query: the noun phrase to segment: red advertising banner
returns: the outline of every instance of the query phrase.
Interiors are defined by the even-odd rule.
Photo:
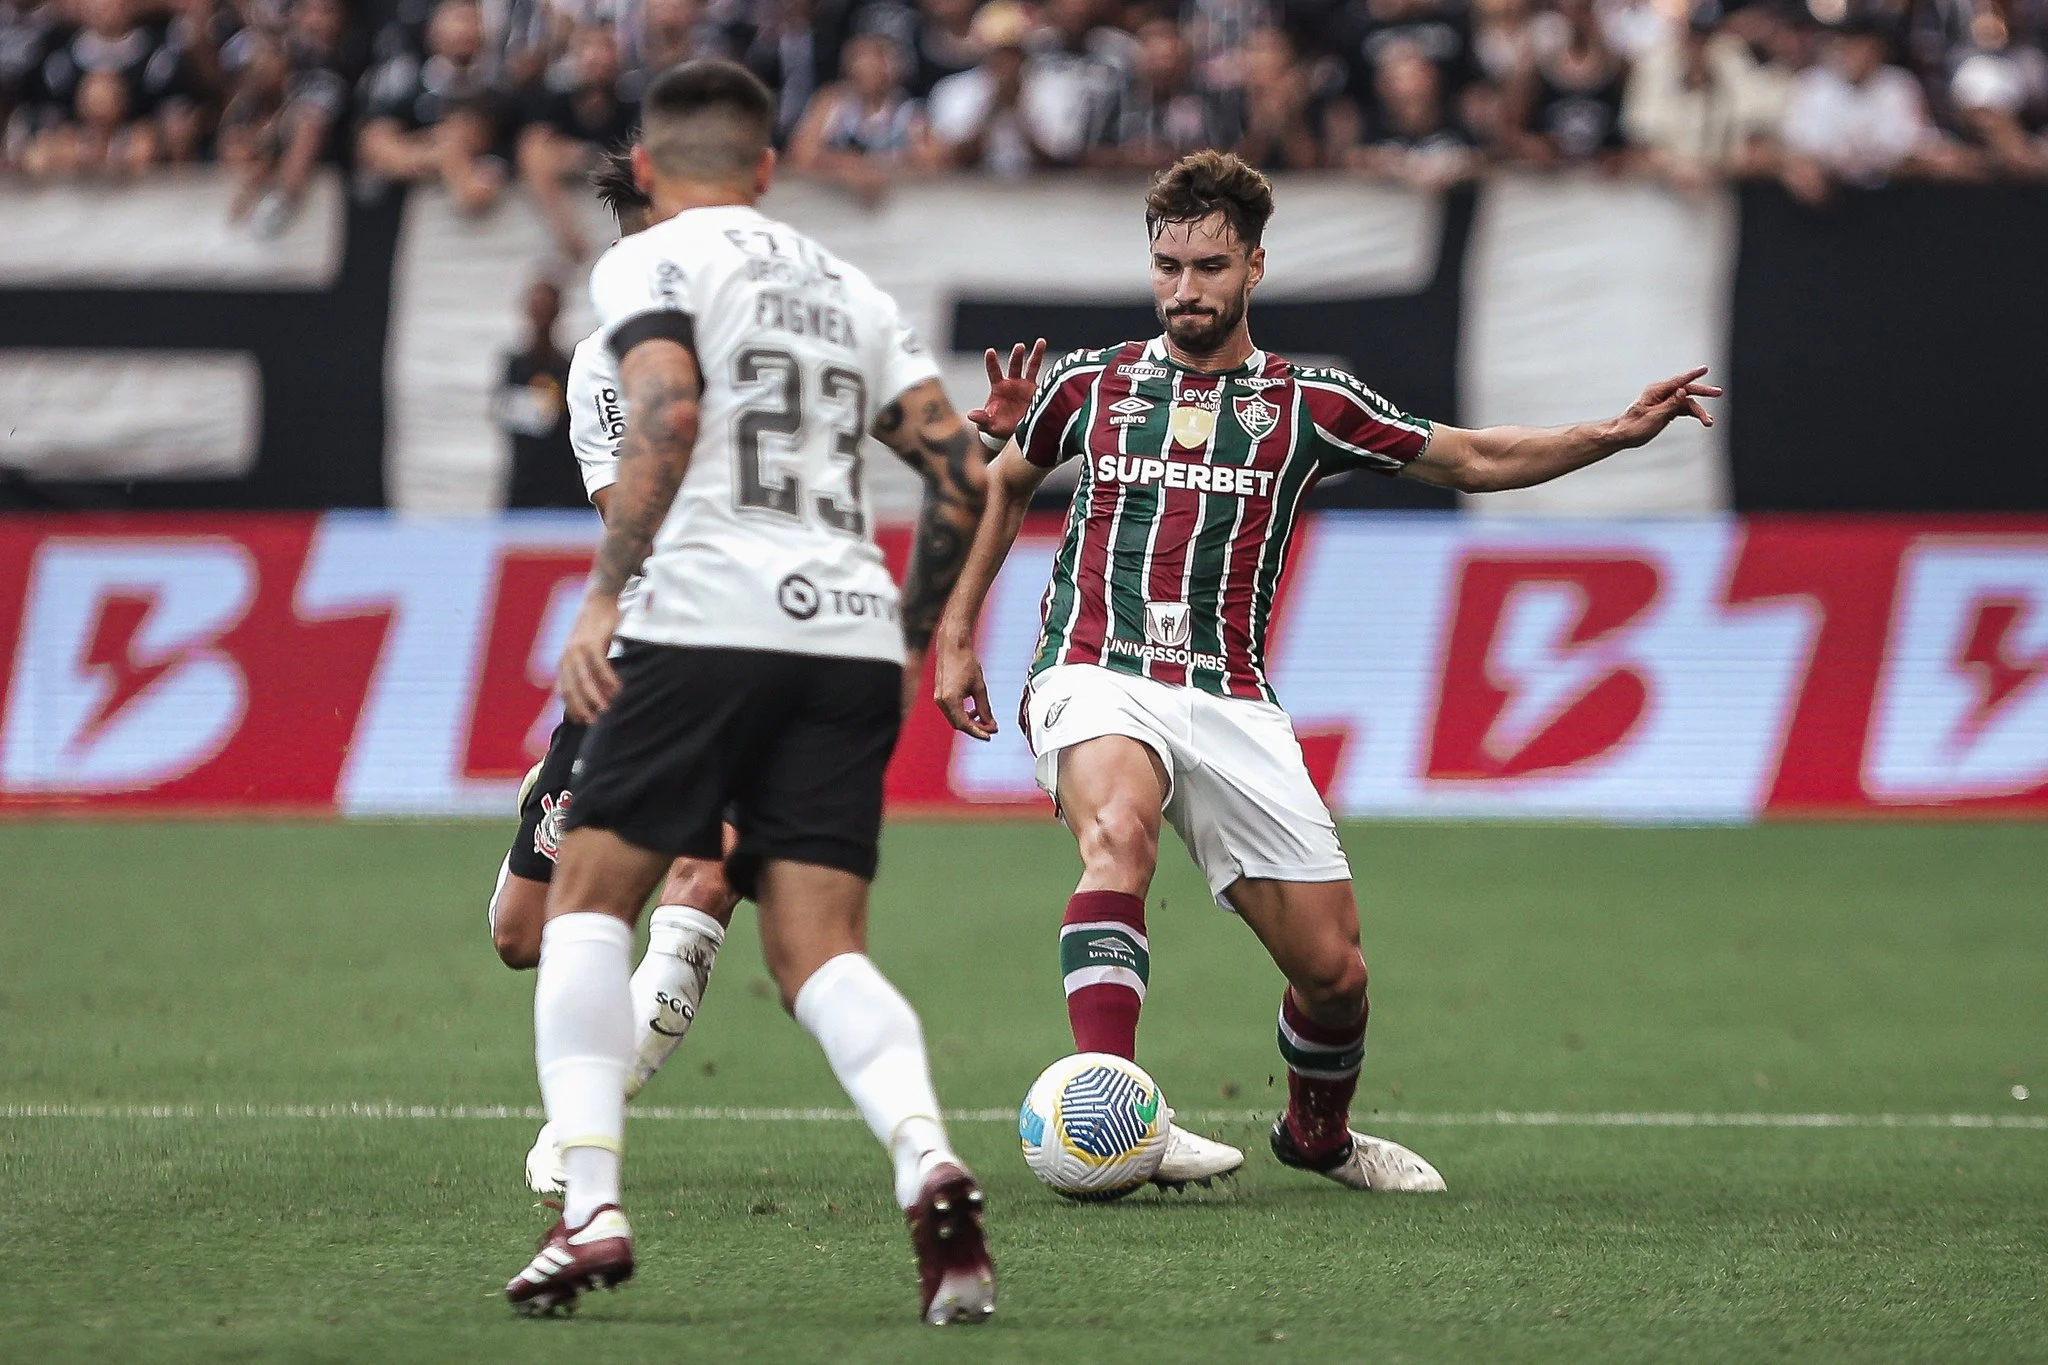
[[[2048,814],[2048,518],[1763,518],[1676,522],[1504,522],[1452,516],[1328,514],[1306,526],[1276,612],[1269,670],[1334,809],[1348,815],[1575,816],[1621,820],[1747,820],[1765,816],[1939,811]],[[595,518],[575,512],[446,522],[341,512],[315,515],[6,518],[0,532],[0,812],[278,812],[502,814],[557,717],[549,679],[595,541]],[[1012,725],[986,746],[953,734],[930,706],[909,722],[890,779],[898,811],[1042,811],[1027,751]],[[1022,684],[1058,523],[1034,519],[990,598],[982,651],[1004,717]],[[884,540],[899,569],[908,541],[900,530]]]

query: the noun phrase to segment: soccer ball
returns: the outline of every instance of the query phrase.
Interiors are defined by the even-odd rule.
[[[1019,1112],[1020,1141],[1027,1165],[1053,1192],[1079,1201],[1107,1201],[1122,1197],[1145,1184],[1159,1168],[1167,1142],[1171,1114],[1156,1083],[1135,1063],[1108,1053],[1084,1053],[1063,1058],[1044,1070],[1029,1090]]]

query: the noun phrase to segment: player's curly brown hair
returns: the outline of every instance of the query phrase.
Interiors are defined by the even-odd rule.
[[[1194,223],[1219,212],[1248,251],[1258,247],[1274,209],[1271,183],[1258,170],[1233,153],[1205,150],[1189,154],[1153,177],[1146,198],[1147,238],[1155,238],[1164,225]]]

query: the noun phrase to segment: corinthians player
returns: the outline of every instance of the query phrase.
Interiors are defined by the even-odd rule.
[[[983,502],[984,461],[894,302],[857,270],[754,207],[774,172],[772,95],[742,66],[697,60],[663,73],[647,91],[634,171],[653,199],[657,225],[612,247],[594,268],[591,289],[603,339],[619,364],[628,417],[602,545],[558,674],[569,717],[589,724],[548,904],[535,997],[536,1065],[566,1173],[563,1215],[505,1293],[523,1312],[546,1311],[634,1273],[633,1233],[619,1205],[625,1086],[634,1059],[629,954],[639,909],[676,856],[718,857],[728,802],[740,835],[727,867],[735,889],[755,899],[768,972],[889,1155],[919,1264],[922,1317],[933,1323],[985,1320],[996,1292],[981,1228],[982,1192],[947,1140],[916,1014],[864,954],[868,882],[875,873],[884,773],[902,719],[906,648],[920,656],[962,560]],[[862,442],[871,431],[924,475],[928,490],[909,582],[900,600],[873,539],[861,479]],[[644,583],[620,611],[619,592],[644,567]]]
[[[626,1081],[626,1099],[633,1099],[678,1046],[693,1023],[737,901],[726,882],[721,859],[678,858],[672,866],[650,919],[649,947],[631,981],[635,1028],[634,1064]],[[564,821],[573,802],[572,771],[586,727],[565,717],[554,730],[546,756],[529,774],[520,795],[520,828],[499,873],[488,916],[500,959],[515,969],[530,969],[538,963],[546,901]],[[567,387],[572,446],[586,491],[601,516],[607,514],[625,420],[617,367],[599,332],[581,341],[573,353]],[[635,182],[628,151],[620,149],[607,153],[592,181],[599,198],[615,214],[622,237],[643,231],[651,221],[652,203]],[[538,1193],[559,1193],[564,1178],[552,1128],[544,1125],[526,1159],[527,1182]]]
[[[1059,954],[1077,1047],[1132,1057],[1149,971],[1144,912],[1162,822],[1177,830],[1220,905],[1242,917],[1287,979],[1277,1031],[1289,1078],[1288,1105],[1270,1134],[1277,1159],[1357,1190],[1442,1191],[1442,1176],[1414,1152],[1349,1128],[1349,1109],[1366,1047],[1367,976],[1347,858],[1263,671],[1265,633],[1304,495],[1322,476],[1361,468],[1473,492],[1535,485],[1645,443],[1682,416],[1712,424],[1697,399],[1718,396],[1700,368],[1652,385],[1619,417],[1563,428],[1458,429],[1404,414],[1348,373],[1298,365],[1254,347],[1245,314],[1266,262],[1260,239],[1274,206],[1268,181],[1235,156],[1205,150],[1156,176],[1145,203],[1158,338],[1068,354],[1038,381],[1043,345],[1013,348],[1006,370],[990,350],[988,404],[969,415],[1001,455],[990,469],[988,508],[937,635],[937,699],[955,728],[984,741],[998,729],[973,645],[976,621],[1035,490],[1053,466],[1078,458],[1081,472],[1048,590],[1022,720],[1037,758],[1037,778],[1076,837],[1084,869],[1063,921]]]

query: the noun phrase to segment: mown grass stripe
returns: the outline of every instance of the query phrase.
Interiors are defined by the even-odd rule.
[[[1378,1111],[1353,1117],[1360,1126],[1537,1127],[1843,1129],[2048,1130],[2048,1116],[1973,1114],[1843,1114],[1821,1113],[1506,1111],[1438,1112]],[[545,1117],[539,1106],[401,1104],[393,1101],[304,1105],[272,1104],[0,1104],[0,1120],[51,1119],[96,1120],[518,1120],[539,1121]],[[629,1116],[646,1121],[801,1122],[854,1122],[861,1116],[846,1108],[632,1106]],[[1204,1109],[1176,1111],[1176,1116],[1190,1124],[1272,1120],[1272,1111]],[[947,1110],[947,1121],[967,1123],[1014,1123],[1014,1108]]]

